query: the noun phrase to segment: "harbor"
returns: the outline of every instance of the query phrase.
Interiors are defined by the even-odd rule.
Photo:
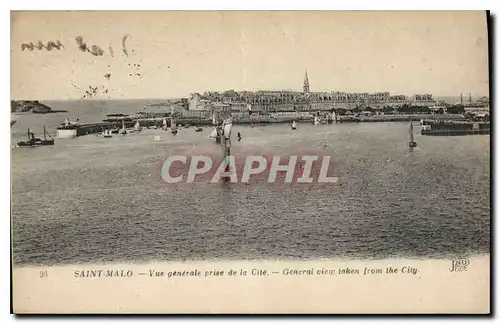
[[[475,122],[461,115],[456,114],[434,115],[424,115],[420,114],[406,115],[387,115],[343,116],[330,115],[318,117],[312,114],[298,118],[283,116],[278,117],[260,116],[249,118],[234,118],[232,123],[243,125],[281,124],[306,123],[319,125],[323,124],[344,123],[353,123],[368,122],[372,123],[389,122],[421,122],[422,125],[427,125],[422,130],[422,135],[440,135],[445,134],[462,135],[489,134],[490,130],[490,122],[484,121]],[[167,128],[171,127],[172,120],[176,120],[177,126],[185,128],[196,127],[214,127],[214,123],[213,119],[190,118],[176,117],[178,118],[168,117],[143,118],[136,116],[122,115],[102,122],[81,124],[73,122],[60,125],[57,129],[57,137],[64,138],[69,138],[93,134],[99,134],[107,130],[130,129],[138,124],[142,127],[149,128]]]
[[[488,305],[488,265],[491,248],[491,112],[487,25],[479,23],[482,13],[371,12],[293,11],[249,12],[73,12],[16,14],[26,18],[12,19],[11,55],[10,194],[11,259],[18,310],[28,313],[51,310],[67,313],[89,310],[133,313],[138,307],[150,312],[273,313],[381,313],[385,311],[444,313],[472,312]],[[391,285],[393,299],[376,297],[376,292]],[[59,38],[65,49],[48,49]],[[129,296],[130,303],[122,303],[112,296]],[[58,300],[47,298],[51,291],[62,294]],[[454,298],[438,307],[445,294]],[[85,293],[99,286],[101,294]],[[229,290],[220,288],[223,281],[230,283]],[[54,285],[61,278],[68,284]],[[112,305],[98,299],[113,299]]]
[[[109,113],[100,120],[95,119],[84,122],[66,115],[65,120],[56,126],[56,138],[72,138],[86,135],[97,134],[130,130],[139,122],[140,127],[151,128],[169,128],[173,119],[179,128],[195,127],[199,131],[200,127],[213,127],[226,118],[231,117],[235,125],[299,124],[310,123],[317,125],[348,123],[415,122],[426,120],[435,124],[422,128],[421,135],[466,135],[489,134],[490,103],[488,97],[474,98],[470,92],[467,101],[461,93],[458,101],[452,103],[434,99],[433,94],[414,94],[410,96],[386,92],[366,93],[349,93],[337,91],[325,92],[312,92],[308,72],[305,72],[301,91],[239,91],[229,90],[222,92],[207,91],[202,94],[194,92],[185,98],[163,100],[136,108],[131,112],[119,112]],[[55,109],[39,101],[11,101],[11,111],[30,112],[44,115],[60,116],[69,110]],[[93,109],[103,110],[98,101],[92,103]],[[469,123],[466,128],[463,123]]]
[[[298,149],[314,149],[331,157],[340,180],[337,186],[326,189],[308,185],[315,195],[309,195],[307,189],[286,184],[219,185],[206,183],[168,184],[161,180],[161,166],[168,156],[193,152],[222,157],[220,147],[209,137],[213,127],[204,127],[202,132],[195,132],[195,128],[181,129],[176,136],[159,128],[144,129],[129,136],[115,135],[108,139],[98,136],[82,136],[72,139],[56,139],[56,145],[37,148],[12,150],[14,229],[14,261],[19,264],[58,264],[90,262],[97,253],[102,261],[151,260],[202,260],[207,254],[219,258],[230,259],[267,257],[274,258],[333,257],[337,256],[357,258],[426,255],[446,257],[473,245],[477,251],[487,251],[489,243],[486,231],[489,217],[489,136],[458,136],[446,138],[420,135],[417,122],[414,137],[417,147],[409,150],[408,122],[381,123],[334,124],[316,126],[312,123],[299,123],[294,131],[289,124],[270,124],[265,127],[234,124],[231,155],[266,153],[285,156],[296,155]],[[356,237],[341,244],[325,244],[335,235]],[[416,248],[410,251],[400,244],[404,240],[411,242]],[[373,253],[373,239],[385,242]],[[40,193],[38,189],[42,182],[47,189]],[[421,231],[426,232],[426,240],[420,240]],[[119,234],[123,241],[109,239]],[[452,173],[442,173],[445,168],[454,169]],[[135,249],[130,249],[126,243],[132,241]],[[242,139],[238,143],[236,135],[240,131]],[[464,234],[455,240],[457,230]]]

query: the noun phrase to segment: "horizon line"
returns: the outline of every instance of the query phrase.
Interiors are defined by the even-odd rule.
[[[29,99],[25,98],[21,99],[15,99],[11,98],[10,101],[99,101],[122,100],[165,100],[178,99],[189,98],[189,95],[187,96],[157,97],[131,97],[109,98],[101,98],[97,97],[93,98],[61,98]],[[448,94],[439,94],[439,95],[431,93],[415,93],[410,95],[406,94],[393,94],[389,91],[369,92],[346,92],[338,91],[340,92],[350,94],[368,93],[369,94],[388,92],[393,95],[404,95],[410,98],[414,95],[418,95],[429,94],[435,98],[440,97],[455,97],[460,98],[460,95],[463,95],[464,99],[468,99],[469,93]],[[189,94],[192,94],[197,93],[203,95],[204,92],[214,92],[221,93],[232,90],[236,92],[253,92],[255,93],[260,91],[269,92],[291,91],[300,93],[304,93],[300,91],[286,90],[258,90],[254,91],[244,90],[237,91],[237,90],[230,89],[223,91],[212,91],[208,90],[201,92],[193,92]],[[490,94],[472,94],[471,92],[471,97],[490,97]],[[313,93],[324,93],[322,92],[310,92]]]

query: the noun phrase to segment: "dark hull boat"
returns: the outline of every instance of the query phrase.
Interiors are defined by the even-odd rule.
[[[54,145],[54,140],[46,131],[45,126],[44,129],[44,139],[36,138],[35,137],[34,133],[32,133],[28,128],[28,140],[26,141],[21,141],[17,143],[17,146],[22,147],[32,147],[37,146]],[[47,134],[49,138],[47,140]]]

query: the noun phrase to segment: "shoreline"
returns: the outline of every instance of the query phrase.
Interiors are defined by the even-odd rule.
[[[467,119],[461,115],[455,114],[431,115],[423,115],[417,114],[409,115],[380,115],[364,117],[342,116],[337,116],[337,120],[332,120],[331,123],[324,122],[320,124],[350,123],[367,122],[375,123],[380,122],[396,122],[419,121],[429,119],[438,120],[467,121]],[[265,116],[253,118],[241,117],[233,117],[233,124],[276,124],[291,123],[295,121],[298,123],[314,123],[314,116],[312,115],[307,117],[269,117]],[[174,117],[174,118],[178,124],[193,126],[213,126],[212,119],[204,118]],[[129,116],[131,120],[124,123],[129,123],[137,121],[142,122],[154,124],[161,123],[164,118],[169,122],[170,117],[159,117],[148,118]],[[109,123],[121,123],[121,121],[115,121]]]

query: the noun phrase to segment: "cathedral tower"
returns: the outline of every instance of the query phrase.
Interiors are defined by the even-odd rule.
[[[303,92],[305,93],[309,93],[310,90],[308,77],[307,73],[307,69],[305,72],[305,74],[303,88]]]

